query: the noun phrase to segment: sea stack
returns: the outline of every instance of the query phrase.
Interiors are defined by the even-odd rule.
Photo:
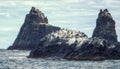
[[[65,58],[64,56],[65,59],[78,60],[104,60],[108,59],[106,60],[111,59],[120,59],[120,42],[117,41],[117,37],[115,27],[115,22],[112,17],[110,13],[109,13],[107,9],[103,10],[104,11],[100,10],[100,12],[99,12],[96,24],[96,27],[91,38],[88,38],[90,39],[86,41],[80,46],[78,46],[80,47],[76,49],[78,50],[75,50],[66,54]]]
[[[94,30],[92,37],[97,37],[98,38],[105,39],[112,42],[118,42],[115,28],[115,22],[112,17],[108,10],[106,9],[104,10],[100,10],[99,15],[98,13],[98,17],[96,23],[96,28]]]
[[[59,28],[61,27],[56,27],[49,24],[48,25],[48,20],[46,16],[45,17],[44,13],[40,11],[41,10],[34,8],[36,7],[32,7],[29,13],[26,15],[25,20],[22,26],[16,39],[13,44],[13,45],[8,48],[10,50],[16,49],[21,50],[32,50],[32,49],[36,48],[37,45],[38,47],[40,39],[47,35],[48,34],[54,32],[61,29]]]

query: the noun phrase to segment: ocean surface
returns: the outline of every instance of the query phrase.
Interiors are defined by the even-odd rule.
[[[120,69],[120,60],[113,60],[97,61],[75,61],[71,60],[70,62],[70,60],[60,59],[46,58],[47,59],[39,58],[35,59],[31,58],[26,58],[26,55],[27,57],[30,51],[26,51],[12,50],[14,51],[6,50],[0,50],[0,69]]]

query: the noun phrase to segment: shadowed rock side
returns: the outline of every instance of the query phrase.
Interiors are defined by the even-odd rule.
[[[48,20],[46,16],[43,14],[45,13],[43,13],[34,7],[32,7],[29,13],[29,14],[26,15],[25,21],[21,28],[19,33],[16,39],[13,44],[13,45],[8,48],[10,50],[16,49],[25,50],[29,50],[33,49],[37,46],[38,46],[40,39],[47,35],[48,34],[52,32],[54,32],[58,30],[60,30],[60,28],[58,27],[53,26],[48,24]]]
[[[97,24],[92,37],[90,38],[86,38],[88,37],[84,34],[80,32],[75,33],[75,31],[73,31],[67,30],[69,31],[64,30],[60,30],[52,33],[48,35],[41,39],[39,45],[35,49],[31,51],[30,55],[27,57],[35,58],[42,57],[40,58],[55,57],[59,57],[72,60],[96,60],[113,59],[120,59],[120,42],[117,41],[117,37],[115,29],[115,23],[107,9],[106,9],[103,11],[101,10],[98,17],[96,24],[97,22]]]

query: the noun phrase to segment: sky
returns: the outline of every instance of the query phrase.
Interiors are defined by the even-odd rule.
[[[18,34],[20,28],[24,22],[25,16],[30,10],[32,6],[33,6],[37,8],[43,12],[48,18],[49,22],[49,24],[60,27],[69,29],[76,30],[83,32],[89,37],[91,37],[92,34],[96,24],[96,20],[100,9],[105,9],[107,8],[111,14],[116,23],[116,28],[119,42],[120,40],[120,0],[0,0],[0,49],[5,49],[11,45],[12,45],[14,41]]]

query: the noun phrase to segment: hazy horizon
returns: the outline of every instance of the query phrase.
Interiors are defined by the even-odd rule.
[[[57,26],[68,29],[77,30],[83,32],[90,37],[91,37],[92,34],[96,24],[96,20],[100,9],[105,9],[107,8],[111,14],[116,23],[116,30],[118,37],[119,42],[120,40],[120,12],[120,1],[118,0],[89,0],[91,1],[85,0],[51,0],[53,1],[45,0],[35,0],[37,1],[31,0],[20,0],[22,1],[14,0],[8,0],[4,1],[1,1],[0,6],[0,33],[0,49],[5,49],[11,45],[13,45],[12,44],[17,36],[19,32],[20,27],[21,27],[24,22],[25,17],[27,13],[29,13],[30,10],[32,6],[36,7],[37,8],[43,12],[48,18],[49,24],[56,26]]]

